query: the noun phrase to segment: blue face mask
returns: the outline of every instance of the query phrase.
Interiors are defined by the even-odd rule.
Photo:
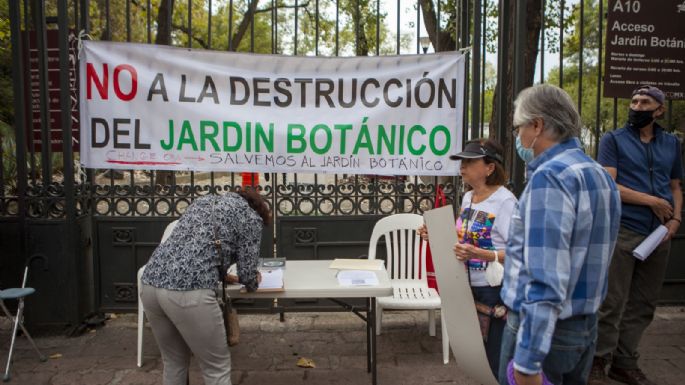
[[[533,161],[534,157],[533,146],[537,138],[535,138],[530,148],[523,147],[521,140],[520,135],[517,135],[515,143],[516,149],[519,156],[525,163],[529,163]]]

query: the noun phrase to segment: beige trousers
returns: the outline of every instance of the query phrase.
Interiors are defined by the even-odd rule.
[[[176,291],[157,288],[143,284],[141,292],[141,297],[145,311],[161,353],[164,366],[163,385],[186,385],[191,351],[202,370],[205,385],[231,385],[231,359],[224,329],[222,315],[214,290],[206,289],[187,291]]]

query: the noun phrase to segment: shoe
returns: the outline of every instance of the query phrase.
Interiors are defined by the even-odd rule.
[[[617,368],[612,366],[608,374],[609,378],[626,384],[633,385],[656,385],[656,383],[650,381],[640,369],[627,369]]]
[[[598,357],[593,358],[593,362],[589,376],[587,385],[609,385],[609,380],[606,374],[606,370],[607,362],[605,359]]]

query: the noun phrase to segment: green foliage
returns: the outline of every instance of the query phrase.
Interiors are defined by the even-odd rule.
[[[4,191],[0,191],[0,196],[7,195],[12,195],[16,187],[16,159],[15,155],[16,151],[16,147],[13,130],[9,125],[2,121],[0,121],[0,151],[2,163],[2,179],[0,183],[4,187]]]
[[[571,18],[574,22],[570,33],[564,40],[564,66],[563,87],[578,104],[582,119],[583,127],[582,139],[587,151],[594,155],[596,135],[598,131],[600,136],[604,133],[623,126],[627,120],[630,94],[618,99],[604,97],[600,93],[599,104],[599,113],[597,113],[597,92],[603,92],[603,80],[598,90],[598,74],[599,68],[603,68],[604,63],[598,63],[599,50],[604,51],[605,44],[599,40],[599,11],[598,0],[586,0],[584,7],[583,39],[580,38],[580,8],[578,3],[574,5]],[[671,111],[658,123],[670,130],[676,130],[679,136],[685,129],[685,101],[672,101]],[[551,84],[559,85],[559,68],[555,67],[549,73],[546,81]],[[582,86],[580,66],[582,51]],[[605,24],[603,30],[607,30]]]
[[[573,5],[570,0],[563,1],[563,9],[561,0],[545,0],[544,17],[543,23],[545,51],[553,53],[559,52],[559,45],[560,33],[563,29],[564,37],[568,36],[577,20],[577,15],[573,14]],[[498,48],[498,39],[499,35],[498,26],[498,19],[500,11],[498,0],[483,0],[486,7],[486,13],[484,19],[486,26],[486,32],[484,38],[486,45],[486,50],[490,53],[496,53]],[[562,8],[564,19],[561,20]]]
[[[0,121],[7,122],[2,124],[13,124],[14,119],[13,114],[13,101],[11,57],[10,30],[9,10],[7,1],[1,1],[0,4]]]
[[[229,21],[233,37],[237,34],[241,24],[248,26],[234,51],[243,52],[295,54],[295,36],[297,31],[297,54],[302,55],[315,55],[318,37],[318,54],[328,56],[335,55],[336,33],[335,15],[336,0],[320,0],[317,14],[316,0],[300,0],[296,9],[292,0],[257,0],[253,27],[249,19],[245,20],[250,0],[234,0],[231,15],[229,0],[213,0],[210,17],[208,0],[192,0],[190,21],[188,15],[188,1],[174,0],[171,34],[172,45],[177,46],[221,50],[229,50]],[[372,0],[360,0],[357,13],[357,0],[339,0],[339,25],[338,46],[340,55],[376,54],[376,26],[378,20],[381,45],[379,50],[381,54],[396,52],[394,36],[384,22],[387,15],[381,8],[380,14],[376,14],[376,2]],[[130,28],[127,30],[126,0],[110,0],[111,41],[126,41],[129,34],[131,42],[147,42],[147,27],[148,9],[145,1],[131,1]],[[90,1],[91,36],[97,39],[107,39],[107,19],[103,1]],[[150,18],[153,24],[157,19],[160,0],[151,0]],[[356,37],[355,32],[356,20],[359,15],[360,46],[355,50]],[[272,39],[272,25],[274,21],[274,7],[277,33],[275,48]],[[408,47],[411,36],[401,36],[402,46]],[[155,41],[155,26],[152,25],[150,41]],[[295,17],[297,13],[298,28],[295,32]],[[251,39],[251,27],[254,28],[254,40]],[[209,33],[211,17],[211,39]]]

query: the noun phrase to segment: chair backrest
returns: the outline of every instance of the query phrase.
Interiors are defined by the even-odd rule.
[[[164,231],[162,238],[160,242],[161,243],[165,242],[169,237],[173,231],[178,222],[178,220],[175,220],[168,224]]]
[[[425,272],[426,268],[426,244],[416,232],[417,228],[423,224],[423,217],[416,214],[396,214],[380,219],[374,227],[370,241],[368,255],[368,259],[375,259],[378,241],[384,236],[386,249],[386,267],[391,279],[410,279],[427,281]]]

